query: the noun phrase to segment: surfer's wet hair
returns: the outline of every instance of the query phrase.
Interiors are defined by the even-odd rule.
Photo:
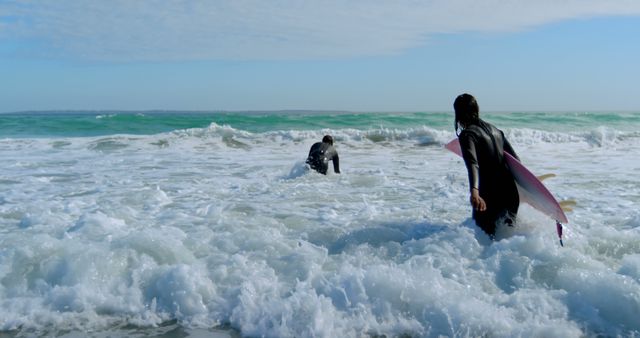
[[[333,145],[333,140],[332,136],[328,135],[325,135],[322,140],[323,143],[327,143],[331,145]]]
[[[469,94],[465,93],[458,96],[455,100],[453,105],[455,113],[455,120],[454,125],[457,135],[460,124],[463,128],[479,120],[479,106],[475,98]]]

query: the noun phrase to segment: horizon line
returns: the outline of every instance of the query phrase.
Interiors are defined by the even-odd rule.
[[[335,114],[382,114],[437,113],[449,113],[454,111],[452,110],[386,110],[376,111],[372,110],[368,111],[329,109],[279,109],[251,110],[203,109],[192,109],[188,110],[172,109],[141,109],[137,110],[133,109],[44,109],[42,110],[29,110],[0,112],[0,115],[33,115],[53,113],[79,113],[83,114],[102,113],[122,113],[129,114],[152,113],[220,113],[243,114],[277,113],[296,114],[328,113]],[[485,110],[480,113],[581,113],[640,113],[640,110],[629,110],[625,109],[611,110],[582,110],[572,109],[570,110]]]

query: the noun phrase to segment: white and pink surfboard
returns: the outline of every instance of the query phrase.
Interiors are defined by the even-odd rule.
[[[568,223],[568,220],[560,205],[550,192],[536,176],[532,173],[520,162],[511,155],[505,152],[505,158],[510,168],[516,182],[521,202],[525,202],[534,208],[554,219],[557,223],[557,229],[562,245],[562,227],[560,223]],[[462,157],[460,145],[457,138],[445,145],[445,148]]]

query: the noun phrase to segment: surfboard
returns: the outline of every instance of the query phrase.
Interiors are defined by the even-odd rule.
[[[521,201],[530,205],[539,211],[555,220],[557,224],[557,230],[562,245],[562,226],[560,223],[568,223],[568,220],[561,206],[551,193],[538,178],[519,161],[510,154],[505,152],[505,159],[515,179]],[[460,147],[459,140],[456,138],[444,146],[446,149],[462,157],[462,153]]]

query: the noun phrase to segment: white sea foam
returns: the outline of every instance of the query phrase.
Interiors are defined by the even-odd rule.
[[[544,182],[558,198],[577,201],[565,231],[565,247],[558,246],[554,222],[526,205],[521,206],[518,228],[499,230],[499,241],[492,243],[471,223],[466,173],[461,160],[440,146],[455,136],[452,132],[420,127],[409,129],[283,131],[255,134],[214,124],[209,127],[155,135],[52,139],[0,139],[0,248],[0,329],[36,332],[71,329],[96,330],[126,324],[153,326],[171,320],[195,328],[229,325],[248,336],[360,336],[364,335],[461,336],[639,336],[640,303],[640,179],[635,155],[640,151],[639,136],[602,128],[590,132],[566,133],[519,129],[507,131],[523,162],[536,173],[558,175]],[[306,170],[303,162],[310,146],[327,133],[334,135],[340,156],[342,174],[325,176]]]

